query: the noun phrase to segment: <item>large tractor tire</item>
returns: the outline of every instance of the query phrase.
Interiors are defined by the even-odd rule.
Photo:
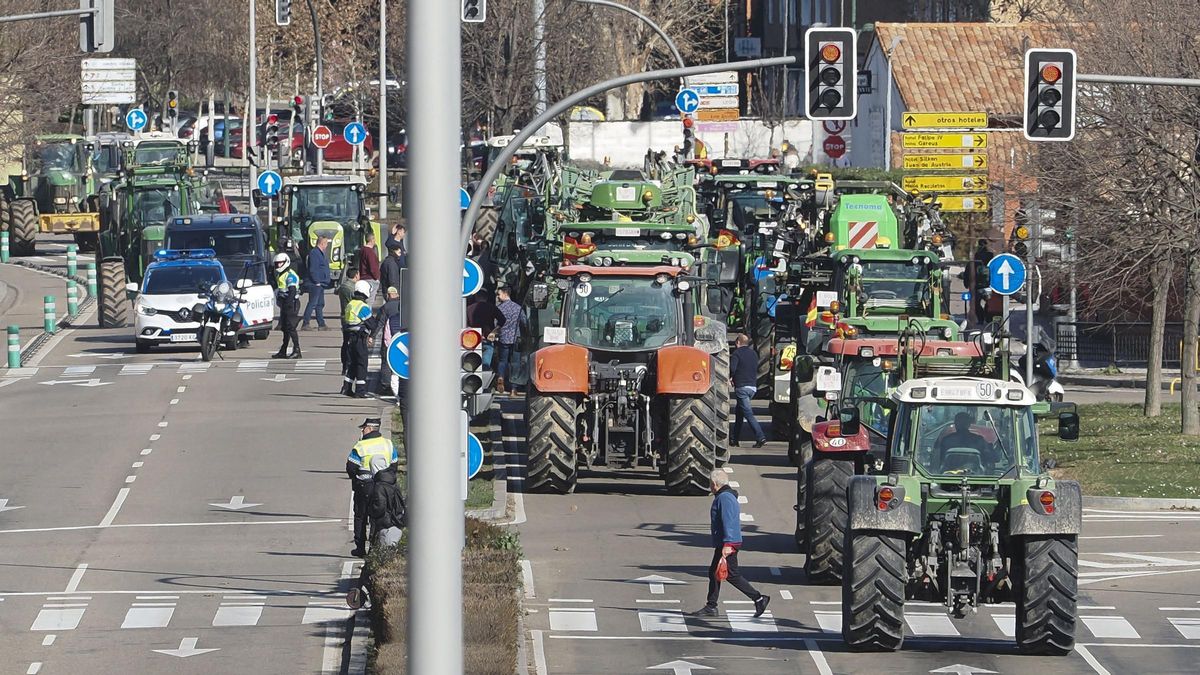
[[[758,357],[756,382],[759,393],[773,391],[773,353],[775,332],[774,319],[768,314],[767,299],[767,294],[761,292],[756,288],[753,293],[752,304],[747,316],[747,330],[750,335],[754,349]]]
[[[499,208],[483,208],[476,220],[474,227],[474,231],[486,242],[491,243],[493,237],[498,225],[499,215]]]
[[[717,448],[715,426],[727,424],[725,418],[717,420],[712,417],[712,410],[703,397],[673,396],[667,399],[666,465],[664,478],[668,492],[674,495],[700,495],[709,492],[711,471],[716,467]]]
[[[796,513],[795,540],[798,552],[807,553],[808,549],[806,512],[807,514],[807,464],[812,460],[812,444],[811,437],[807,437],[806,441],[797,447],[797,457],[793,460],[797,467],[796,486],[796,500],[795,509]],[[796,443],[796,438],[789,444],[789,457],[792,452],[792,445]]]
[[[771,435],[774,440],[790,440],[793,435],[793,417],[790,404],[784,403],[780,403],[773,400],[769,405],[769,409],[771,421]],[[771,388],[773,398],[773,382]]]
[[[35,254],[35,240],[38,229],[38,216],[35,202],[25,199],[12,201],[10,213],[9,233],[11,254],[15,256],[30,256]]]
[[[131,305],[126,290],[127,278],[122,260],[107,260],[101,262],[99,267],[98,290],[98,315],[100,328],[115,328],[129,325],[131,317]]]
[[[846,536],[847,555],[844,570],[845,582],[842,586],[842,625],[843,641],[852,651],[896,651],[902,646],[904,635],[903,609],[905,600],[906,554],[907,541],[897,533],[874,531],[854,531]]]
[[[730,382],[730,357],[728,349],[722,349],[711,357],[711,385],[705,397],[706,404],[711,408],[715,423],[714,428],[716,448],[716,466],[722,466],[730,459],[730,449],[728,441],[729,427],[728,418],[731,410],[732,388]]]
[[[11,204],[5,197],[2,190],[0,190],[0,231],[8,231],[10,224],[11,214],[10,210]]]
[[[567,494],[573,492],[577,484],[576,435],[577,402],[571,397],[563,395],[541,394],[531,388],[527,396],[526,421],[526,432],[528,453],[526,487],[531,491],[539,491]]]
[[[1016,603],[1016,639],[1018,647],[1024,653],[1048,655],[1063,655],[1072,651],[1075,641],[1078,565],[1077,535],[1021,536],[1014,562]]]
[[[847,487],[856,470],[853,461],[816,457],[808,465],[806,485],[805,528],[808,546],[805,568],[808,582],[815,584],[836,585],[841,583],[843,570],[845,539],[848,523],[848,508]]]

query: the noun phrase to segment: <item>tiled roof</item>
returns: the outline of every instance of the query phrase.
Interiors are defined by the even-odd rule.
[[[1019,115],[1023,104],[1022,75],[1024,53],[1030,46],[1061,47],[1062,35],[1047,24],[1027,22],[1014,24],[996,23],[876,23],[878,46],[888,48],[895,36],[902,36],[893,56],[893,73],[905,109],[913,111],[984,111],[993,115]]]

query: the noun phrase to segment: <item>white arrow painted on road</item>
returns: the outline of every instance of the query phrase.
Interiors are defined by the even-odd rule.
[[[688,583],[659,575],[650,575],[633,580],[636,582],[642,582],[649,583],[650,594],[664,594],[664,585],[669,584],[680,585]]]
[[[210,503],[210,506],[225,508],[231,510],[237,510],[263,505],[260,503],[244,503],[244,496],[236,495],[231,497],[230,501],[227,503]]]
[[[929,671],[931,673],[948,673],[958,675],[971,675],[976,673],[985,674],[995,674],[996,671],[993,671],[961,664],[955,664]]]
[[[25,508],[24,506],[7,506],[9,499],[0,499],[0,513],[10,510],[15,510]]]
[[[647,670],[672,670],[674,675],[689,675],[695,670],[712,670],[712,668],[682,660],[676,660],[670,662],[654,666],[648,667]]]
[[[48,385],[68,384],[86,387],[95,387],[113,384],[110,382],[103,382],[97,378],[93,378],[88,380],[52,380],[40,382],[39,384]]]
[[[1015,272],[1015,271],[1007,259],[1004,259],[996,272],[1003,278],[1003,285],[1006,290],[1011,287],[1009,279]]]
[[[261,380],[271,382],[282,382],[293,381],[301,378],[290,378],[283,374],[277,374],[272,378],[260,378]]]
[[[215,648],[197,649],[198,638],[192,637],[182,639],[177,649],[157,649],[152,651],[163,654],[184,658],[219,650],[219,648]]]

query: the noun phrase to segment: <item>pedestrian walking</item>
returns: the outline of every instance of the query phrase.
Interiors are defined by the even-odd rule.
[[[379,350],[381,361],[379,384],[380,391],[392,391],[391,381],[392,373],[387,360],[387,349],[393,337],[402,331],[402,323],[400,299],[398,289],[394,287],[388,287],[385,291],[385,302],[378,311],[379,320],[368,346],[372,347],[376,337],[380,337],[379,344]]]
[[[375,296],[378,292],[380,287],[380,261],[376,246],[376,238],[374,232],[369,230],[365,237],[363,245],[359,252],[357,270],[359,278],[368,282],[371,286],[371,293],[368,300],[368,304],[373,304]]]
[[[728,474],[722,469],[715,469],[710,474],[710,489],[714,497],[710,511],[710,527],[714,552],[708,571],[708,592],[705,606],[692,614],[698,616],[717,616],[720,587],[723,578],[753,601],[755,609],[754,617],[759,617],[764,613],[771,598],[759,592],[741,575],[738,562],[738,553],[742,545],[740,522],[740,507],[737,493],[729,485]]]
[[[490,293],[485,290],[475,294],[469,298],[466,310],[466,322],[468,327],[477,328],[484,337],[483,350],[482,356],[484,365],[494,370],[495,343],[498,336],[498,330],[505,322],[504,316],[492,301]]]
[[[307,330],[314,313],[319,331],[327,328],[323,312],[325,303],[325,290],[332,287],[332,281],[327,251],[330,241],[328,237],[318,236],[316,245],[309,253],[307,263],[309,285],[307,290],[310,295],[304,311],[301,328]]]
[[[380,285],[384,288],[394,287],[398,289],[402,289],[401,272],[405,262],[402,250],[402,243],[395,239],[389,239],[387,243],[388,254],[380,264]]]
[[[497,363],[496,370],[497,375],[495,389],[496,393],[505,394],[512,374],[514,358],[517,348],[522,316],[521,306],[511,299],[511,290],[507,287],[501,287],[497,292],[497,297],[500,302],[497,306],[504,320],[498,331],[498,342],[496,359]]]
[[[343,378],[342,394],[358,398],[368,398],[366,385],[368,358],[368,341],[378,322],[378,317],[372,315],[372,310],[366,302],[369,285],[361,280],[356,283],[354,293],[343,314],[342,321],[343,341],[341,351],[341,359]]]
[[[360,276],[357,269],[351,268],[347,272],[343,277],[336,292],[340,303],[339,316],[344,314],[346,306],[352,298],[354,291],[355,284],[359,280]]]
[[[350,553],[356,557],[365,557],[370,498],[374,474],[371,469],[373,460],[376,456],[383,458],[389,467],[398,465],[399,455],[391,441],[380,434],[381,422],[380,417],[366,417],[360,427],[361,437],[348,454],[345,469],[352,482],[354,519],[353,530],[355,548]]]
[[[755,448],[759,448],[766,444],[765,435],[753,412],[751,400],[757,393],[757,371],[758,357],[757,352],[750,346],[751,340],[745,333],[737,335],[735,346],[730,358],[730,373],[736,399],[735,420],[730,445],[736,447],[738,446],[744,418],[748,422],[755,435]]]
[[[301,352],[297,329],[299,321],[300,297],[300,277],[290,266],[291,262],[288,254],[280,252],[274,257],[273,262],[276,273],[276,303],[280,310],[279,329],[284,337],[277,353],[273,354],[272,358],[288,358],[297,359],[301,358]],[[288,351],[290,341],[292,351]]]

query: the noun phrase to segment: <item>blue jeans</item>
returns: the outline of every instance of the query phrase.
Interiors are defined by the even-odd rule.
[[[755,440],[760,441],[765,439],[764,433],[752,410],[751,401],[757,391],[757,386],[745,386],[735,388],[736,406],[733,434],[731,440],[736,441],[740,439],[743,419],[747,420],[755,436]]]
[[[484,367],[495,370],[494,362],[495,350],[495,342],[485,340],[482,346],[482,355]]]
[[[313,285],[309,285],[308,290],[309,297],[303,315],[302,326],[307,327],[315,309],[316,320],[319,327],[325,328],[326,324],[323,312],[325,304],[325,289],[319,286]]]
[[[507,381],[511,369],[513,357],[516,351],[516,344],[497,343],[496,348],[496,374],[498,378],[503,378]]]

